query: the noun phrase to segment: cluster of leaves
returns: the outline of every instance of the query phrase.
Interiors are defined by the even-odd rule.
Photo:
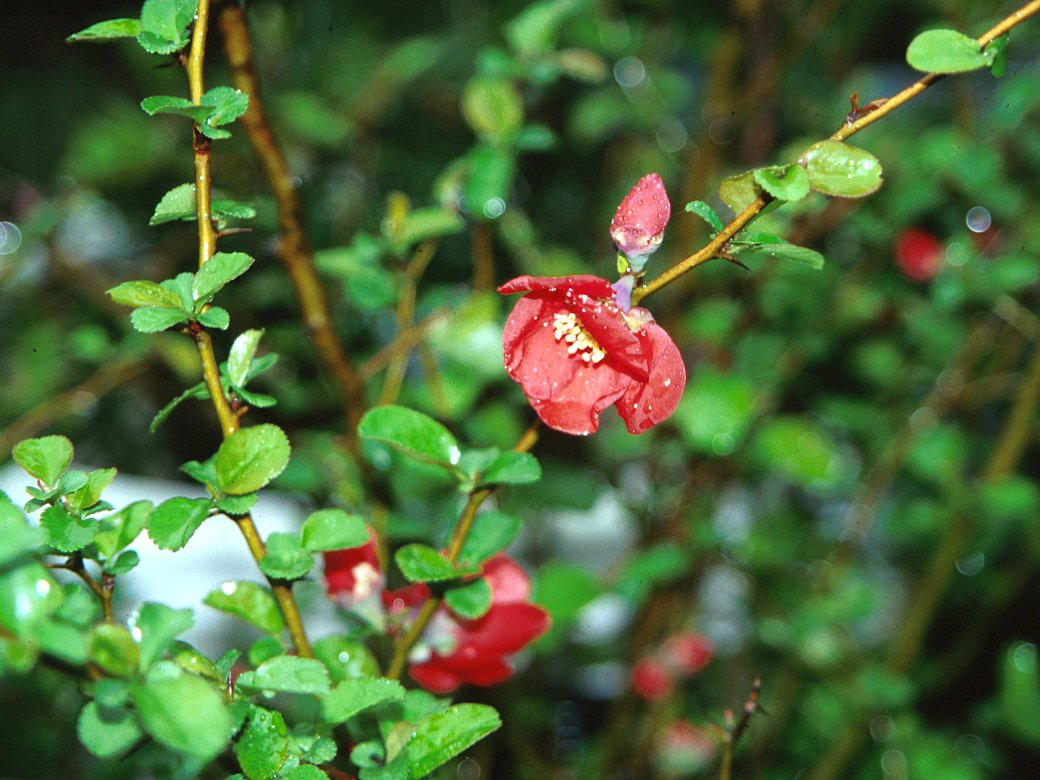
[[[25,226],[26,256],[58,257],[82,236],[76,203],[103,204],[176,237],[195,217],[195,184],[173,186],[152,210],[157,181],[182,182],[186,147],[170,150],[164,115],[186,116],[207,139],[221,139],[222,181],[254,201],[214,199],[216,229],[253,218],[257,236],[235,236],[246,251],[217,252],[195,274],[168,272],[186,254],[157,242],[125,250],[144,269],[95,265],[114,301],[133,307],[130,332],[81,281],[12,297],[2,362],[15,368],[0,394],[8,420],[87,370],[141,352],[141,333],[167,369],[64,425],[121,466],[202,457],[165,419],[200,421],[209,392],[181,334],[228,330],[232,313],[253,326],[230,338],[218,383],[240,417],[251,406],[273,421],[234,432],[209,459],[183,465],[207,496],[110,507],[101,498],[115,471],[75,472],[67,439],[28,439],[14,457],[35,480],[25,512],[41,512],[39,527],[9,500],[0,502],[0,645],[5,673],[22,673],[47,660],[86,675],[77,715],[80,739],[95,756],[126,757],[147,740],[170,749],[184,775],[231,749],[245,778],[317,778],[331,761],[367,778],[423,777],[498,728],[487,774],[625,776],[693,774],[655,740],[674,712],[696,720],[743,699],[752,674],[763,673],[764,718],[743,737],[748,760],[790,776],[827,759],[844,731],[873,735],[857,771],[904,756],[910,775],[1013,773],[1016,757],[1037,745],[1038,665],[1022,621],[990,625],[1023,589],[1021,573],[1033,570],[1040,490],[1026,472],[981,479],[1030,359],[1040,240],[1029,204],[1038,197],[1035,70],[1008,57],[1005,37],[986,47],[951,29],[922,34],[908,48],[909,65],[935,74],[987,69],[1006,78],[964,94],[958,123],[942,97],[893,114],[855,146],[824,138],[840,121],[834,110],[877,75],[851,69],[875,57],[862,7],[799,50],[801,8],[759,10],[761,24],[790,34],[745,45],[748,63],[773,55],[786,67],[762,68],[728,89],[732,112],[704,100],[709,69],[725,94],[724,41],[742,38],[706,4],[620,11],[590,0],[541,0],[520,9],[494,4],[487,25],[396,20],[403,27],[383,38],[381,10],[318,4],[306,14],[278,2],[253,3],[258,48],[273,79],[269,107],[301,177],[320,270],[336,291],[338,330],[370,381],[366,399],[391,401],[367,412],[358,431],[368,467],[359,467],[333,432],[338,404],[317,371],[281,272],[261,259],[276,220],[229,128],[248,100],[229,86],[212,87],[196,105],[181,97],[154,95],[103,122],[82,119],[60,172],[78,182],[80,200],[53,196]],[[691,381],[673,420],[636,439],[610,423],[587,441],[544,436],[538,458],[511,450],[531,416],[502,374],[498,296],[468,289],[471,253],[491,257],[494,275],[604,273],[612,253],[595,245],[621,192],[647,170],[660,170],[670,191],[693,170],[706,184],[686,208],[718,235],[729,217],[761,198],[770,205],[720,253],[753,266],[752,276],[715,262],[698,272],[695,302],[679,295],[646,301],[686,355]],[[497,708],[444,701],[381,676],[387,637],[356,621],[314,643],[315,660],[289,654],[274,586],[315,577],[314,554],[360,544],[385,501],[383,536],[401,579],[427,584],[460,616],[478,620],[490,601],[478,564],[518,539],[535,567],[535,598],[555,616],[523,686],[491,693]],[[139,559],[132,547],[143,531],[163,549],[179,549],[216,513],[243,518],[270,483],[318,502],[297,533],[271,533],[259,565],[268,585],[240,578],[208,594],[204,603],[261,630],[260,641],[211,660],[179,640],[193,616],[146,600],[124,626],[103,612]],[[717,664],[660,706],[633,707],[610,673],[689,624],[709,634],[720,649]],[[72,40],[134,39],[146,52],[175,57],[189,44],[194,1],[147,0],[139,17],[94,24]],[[936,607],[935,636],[898,609],[953,539],[963,545],[942,571],[960,571]],[[893,234],[925,228],[946,251],[933,280],[906,280],[891,261]],[[463,502],[500,485],[495,512],[480,513],[457,559],[440,552]],[[775,123],[777,140],[765,155],[711,136],[701,105],[743,132]],[[663,244],[657,262],[691,253],[699,227],[690,219]],[[782,101],[740,102],[766,70]],[[993,231],[967,229],[963,213],[981,203],[993,213]],[[971,6],[963,29],[982,29],[995,7]],[[996,693],[967,694],[966,678],[996,678]],[[915,634],[922,663],[891,661]],[[154,439],[126,409],[152,406]],[[932,22],[925,9],[907,7],[908,26]],[[150,84],[169,73],[128,62]],[[438,253],[426,276],[407,258]],[[641,80],[622,73],[625,58],[637,59]],[[693,136],[685,147],[672,141],[677,125]],[[515,746],[552,743],[542,756]],[[978,652],[972,636],[988,637],[992,651]],[[1023,26],[1022,52],[1037,39]]]

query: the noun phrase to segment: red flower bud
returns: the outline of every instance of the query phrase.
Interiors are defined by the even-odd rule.
[[[897,235],[894,244],[894,252],[898,266],[904,275],[911,280],[921,282],[931,279],[939,272],[943,261],[944,245],[931,234],[919,228],[912,228],[903,231]]]
[[[651,173],[641,178],[620,204],[610,224],[610,234],[619,250],[628,257],[641,257],[651,254],[660,246],[671,212],[671,205],[659,174]]]

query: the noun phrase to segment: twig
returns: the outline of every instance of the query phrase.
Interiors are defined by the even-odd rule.
[[[763,193],[731,221],[720,233],[701,249],[673,266],[651,281],[635,289],[632,295],[632,304],[636,305],[645,297],[679,278],[692,269],[714,258],[730,239],[754,219],[774,199],[767,193]],[[845,124],[830,136],[830,140],[842,141],[882,118],[942,79],[945,74],[929,73],[889,99],[873,101],[871,110],[850,123]],[[1040,11],[1040,0],[1034,0],[1010,15],[977,39],[978,44],[984,48],[1018,24]]]
[[[762,683],[761,676],[755,676],[747,698],[744,703],[740,720],[735,719],[732,711],[726,711],[725,735],[723,739],[723,750],[719,774],[719,780],[730,780],[731,774],[733,749],[748,727],[751,718],[759,709],[759,697]]]
[[[295,290],[305,326],[312,336],[320,358],[340,388],[346,408],[349,439],[354,440],[356,427],[365,409],[365,387],[363,379],[348,356],[334,327],[325,292],[314,266],[312,249],[306,235],[296,184],[267,117],[254,58],[250,33],[244,10],[238,2],[224,4],[218,17],[234,85],[249,96],[249,106],[240,120],[264,170],[276,202],[281,230],[278,253]]]

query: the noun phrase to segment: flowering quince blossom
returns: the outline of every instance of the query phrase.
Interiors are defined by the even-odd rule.
[[[449,693],[464,683],[486,686],[506,680],[514,670],[505,657],[519,651],[549,628],[550,618],[545,610],[529,602],[531,588],[530,581],[523,569],[509,556],[501,553],[484,562],[481,575],[488,581],[491,592],[491,607],[485,615],[476,619],[463,619],[442,603],[411,652],[409,672],[415,681],[433,693]],[[336,603],[361,615],[377,626],[399,625],[404,617],[414,618],[419,608],[432,596],[429,588],[420,582],[394,591],[385,591],[385,577],[379,567],[373,535],[369,542],[361,547],[325,553],[325,581],[328,594]]]
[[[647,256],[656,251],[662,242],[665,228],[670,218],[671,208],[662,180],[658,174],[652,173],[641,178],[620,204],[610,224],[610,234],[616,246],[636,266],[635,270],[640,270]]]
[[[500,552],[484,563],[482,573],[491,588],[491,607],[485,615],[476,619],[463,619],[442,603],[427,627],[422,640],[412,651],[409,669],[410,676],[423,687],[435,694],[449,693],[464,683],[488,686],[506,680],[514,670],[505,657],[519,651],[549,628],[552,619],[544,609],[529,602],[531,583],[524,570],[509,556]],[[431,595],[426,585],[419,583],[400,590],[385,592],[383,599],[392,615],[421,606]]]
[[[679,350],[646,309],[634,308],[624,311],[617,303],[617,292],[607,280],[589,275],[554,278],[520,276],[497,288],[501,294],[525,293],[506,320],[503,338],[504,363],[507,373],[518,382],[538,416],[550,427],[570,434],[585,435],[597,431],[600,411],[613,404],[631,433],[637,434],[668,418],[677,406],[685,386],[686,372]]]

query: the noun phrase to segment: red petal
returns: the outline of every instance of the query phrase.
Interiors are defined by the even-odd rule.
[[[438,662],[439,658],[435,658],[421,664],[410,665],[409,670],[410,676],[422,687],[436,694],[443,694],[453,692],[463,681],[456,672],[443,668]]]
[[[641,381],[645,381],[648,367],[643,345],[638,337],[626,323],[620,310],[612,300],[596,300],[583,295],[576,295],[565,298],[565,303],[570,310],[576,313],[582,324],[605,351],[607,355],[605,362]]]
[[[376,538],[373,530],[369,528],[369,541],[365,544],[358,547],[328,552],[324,553],[324,560],[325,566],[324,577],[328,594],[332,595],[344,591],[352,591],[357,583],[353,568],[363,563],[369,563],[377,571],[381,571],[376,550]]]
[[[483,564],[482,573],[490,586],[492,603],[499,604],[526,602],[530,595],[531,589],[530,579],[522,567],[514,560],[505,553],[498,553]]]
[[[686,371],[681,355],[666,331],[651,321],[638,332],[651,368],[647,383],[632,382],[616,406],[630,433],[637,434],[666,419],[673,413],[681,398],[686,382]]]
[[[592,275],[578,275],[566,277],[536,277],[525,275],[513,279],[497,288],[498,292],[504,294],[511,294],[521,292],[532,292],[558,294],[561,298],[567,290],[573,290],[579,293],[583,293],[595,298],[613,298],[614,292],[608,280]]]
[[[655,172],[645,176],[637,183],[621,202],[610,224],[610,233],[619,249],[627,255],[642,255],[655,251],[660,242],[671,213],[671,207],[662,180]]]
[[[472,653],[505,655],[517,652],[547,630],[552,622],[548,614],[542,607],[527,603],[496,604],[480,619],[459,621],[458,645],[454,654]]]

